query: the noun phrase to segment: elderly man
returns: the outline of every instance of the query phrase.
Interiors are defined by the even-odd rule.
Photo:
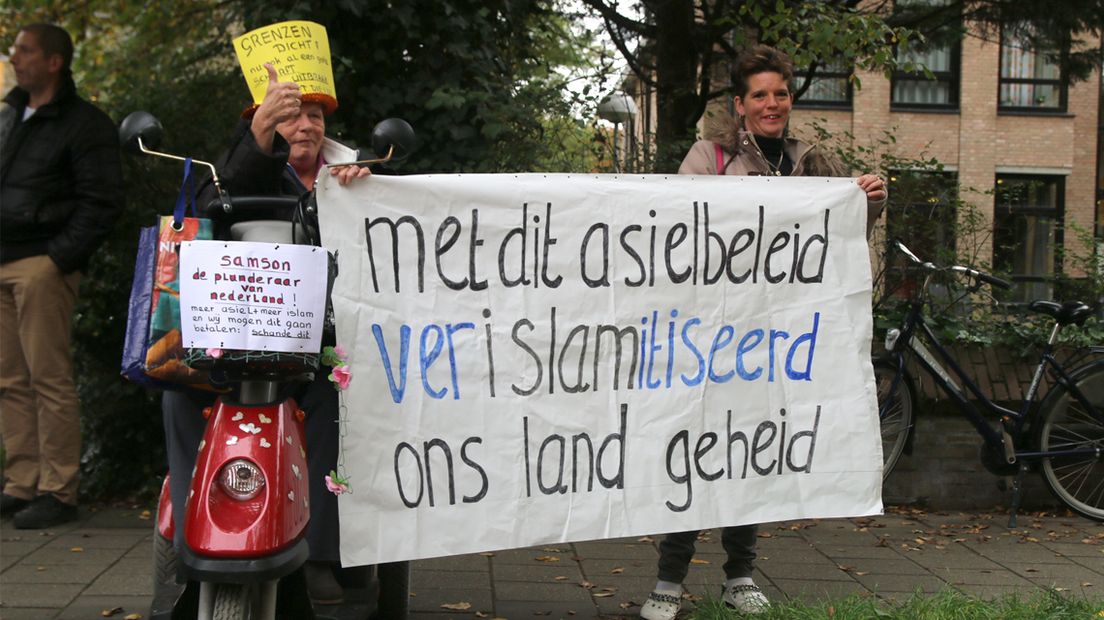
[[[315,179],[325,163],[349,162],[356,159],[356,152],[325,137],[325,116],[333,107],[317,101],[306,100],[295,82],[280,82],[272,65],[267,65],[269,81],[265,97],[248,120],[239,124],[230,149],[217,164],[220,179],[231,196],[301,196],[313,188]],[[307,533],[310,555],[305,571],[311,598],[319,604],[342,603],[344,592],[331,570],[339,560],[337,498],[325,488],[324,475],[336,467],[339,442],[338,393],[327,377],[329,371],[319,370],[314,381],[295,397],[307,415],[305,427],[310,477],[310,520]],[[197,392],[165,392],[162,404],[171,478],[170,482],[175,523],[181,525],[193,467],[205,426],[202,410],[214,402],[210,394]],[[372,173],[368,168],[349,166],[328,169],[342,185]],[[213,187],[209,185],[201,194],[201,204],[216,197]],[[290,219],[291,213],[270,213],[263,218]],[[177,527],[177,545],[182,540],[183,528]],[[251,212],[251,219],[259,217]]]
[[[54,526],[76,518],[81,444],[80,405],[73,377],[70,340],[71,326],[82,271],[111,229],[123,206],[119,145],[114,123],[106,114],[77,95],[70,69],[74,48],[68,32],[53,24],[31,24],[19,30],[11,55],[17,86],[5,98],[0,113],[0,426],[5,454],[4,482],[0,514],[13,515],[16,528],[38,529]]]

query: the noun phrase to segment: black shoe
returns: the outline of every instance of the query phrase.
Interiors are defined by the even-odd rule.
[[[324,605],[335,605],[344,602],[344,593],[343,589],[334,576],[331,565],[326,562],[308,561],[304,566],[304,573],[307,581],[308,593],[313,602]]]
[[[77,506],[63,503],[51,494],[39,496],[31,502],[29,506],[18,512],[14,518],[14,524],[17,529],[43,529],[63,524],[76,519],[78,512]]]
[[[21,510],[30,504],[30,500],[21,499],[4,493],[0,495],[0,516],[10,516]]]

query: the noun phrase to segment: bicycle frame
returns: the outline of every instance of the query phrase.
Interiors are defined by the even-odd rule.
[[[1034,451],[1018,444],[1023,434],[1025,425],[1037,412],[1037,396],[1048,366],[1053,377],[1052,386],[1061,385],[1099,421],[1104,422],[1104,412],[1098,411],[1077,387],[1071,376],[1053,354],[1062,326],[1056,323],[1044,347],[1020,411],[1013,411],[992,401],[961,367],[942,343],[924,317],[923,308],[931,274],[927,274],[916,296],[911,300],[901,328],[888,330],[886,338],[886,349],[893,357],[899,371],[890,388],[892,394],[896,393],[901,374],[905,367],[905,350],[911,350],[919,364],[946,395],[947,394],[974,427],[990,449],[1003,452],[1007,463],[1014,464],[1021,460],[1035,460],[1048,457],[1093,454],[1093,449]],[[983,417],[986,411],[998,417],[1002,423],[999,432]],[[965,390],[956,383],[956,378],[965,386]],[[934,353],[925,344],[925,340],[934,349]],[[975,397],[972,402],[967,393]]]

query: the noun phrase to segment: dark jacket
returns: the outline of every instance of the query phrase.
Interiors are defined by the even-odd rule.
[[[258,196],[285,196],[304,197],[309,191],[288,163],[290,147],[286,140],[277,132],[274,136],[271,154],[264,153],[257,144],[248,120],[243,120],[237,126],[231,141],[231,147],[215,164],[222,187],[231,197]],[[293,209],[266,209],[262,208],[237,211],[229,217],[215,214],[214,218],[217,223],[216,234],[225,239],[229,224],[237,221],[266,219],[289,220],[293,219]],[[326,138],[322,148],[322,156],[330,163],[335,163],[355,160],[359,156],[356,150]],[[198,199],[198,208],[203,209],[219,197],[213,184],[208,180],[201,188]],[[373,174],[394,174],[394,170],[378,164],[371,165]],[[318,223],[312,219],[309,225],[316,227]]]
[[[66,78],[52,101],[42,106],[26,121],[21,120],[29,98],[28,93],[17,87],[6,96],[0,114],[0,263],[47,253],[65,274],[83,268],[108,234],[123,208],[123,189],[118,135],[114,123],[105,113],[78,96],[72,78]]]

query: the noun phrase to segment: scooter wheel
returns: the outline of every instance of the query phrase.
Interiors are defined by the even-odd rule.
[[[249,620],[251,616],[249,593],[246,587],[240,584],[218,584],[215,594],[212,616],[212,620]]]

